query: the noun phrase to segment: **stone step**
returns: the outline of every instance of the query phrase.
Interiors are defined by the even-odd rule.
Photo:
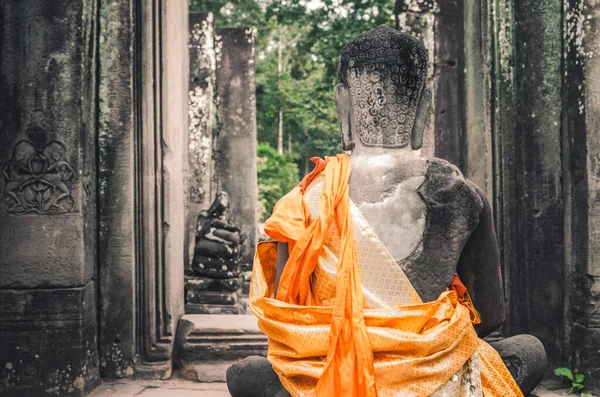
[[[175,364],[185,378],[201,382],[224,382],[227,368],[232,364],[244,358],[254,355],[266,356],[267,350],[267,337],[260,331],[256,317],[252,315],[206,314],[189,314],[183,316],[178,327],[175,350]]]
[[[175,378],[167,380],[136,380],[130,379],[108,380],[104,379],[97,389],[91,392],[87,397],[231,397],[231,396],[225,383],[201,383]]]
[[[544,381],[541,385],[536,388],[528,397],[560,397],[573,396],[574,394],[568,394],[568,388],[556,389],[556,385]],[[599,395],[586,390],[586,392],[592,394],[593,397],[595,397]]]

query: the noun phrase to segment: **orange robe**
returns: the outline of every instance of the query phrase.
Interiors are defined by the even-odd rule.
[[[421,303],[417,296],[409,305],[397,305],[392,308],[366,308],[353,232],[348,185],[351,169],[348,155],[339,155],[325,160],[318,159],[316,168],[293,190],[278,202],[271,217],[265,225],[265,230],[275,241],[288,243],[289,255],[275,299],[274,288],[277,249],[275,242],[261,243],[257,249],[250,294],[250,307],[259,320],[259,326],[269,338],[268,357],[284,386],[295,397],[351,397],[402,396],[427,397],[444,387],[459,390],[457,375],[470,360],[476,360],[475,381],[486,397],[523,396],[495,349],[478,338],[472,325],[469,309],[460,304],[455,291],[445,291],[435,302]],[[333,304],[322,305],[313,285],[313,276],[323,252],[328,233],[335,221],[339,235],[336,263],[335,292]],[[308,185],[319,175],[324,176],[324,185],[319,200],[319,216],[313,219],[303,195]],[[456,388],[452,388],[452,381],[457,381]]]

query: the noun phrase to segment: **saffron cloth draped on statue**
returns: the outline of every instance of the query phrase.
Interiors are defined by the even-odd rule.
[[[262,330],[269,338],[268,357],[284,386],[295,397],[316,396],[320,397],[451,396],[523,396],[496,351],[477,337],[471,322],[471,311],[460,302],[454,290],[442,293],[436,301],[423,303],[400,268],[394,261],[349,197],[348,181],[351,169],[347,154],[324,159],[314,159],[316,167],[300,184],[277,203],[271,217],[265,225],[265,231],[276,241],[259,244],[255,259],[250,295],[250,304]],[[277,248],[276,242],[288,243],[289,255],[275,299],[274,294]]]

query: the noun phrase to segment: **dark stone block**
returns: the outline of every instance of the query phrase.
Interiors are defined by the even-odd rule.
[[[537,386],[544,376],[548,368],[545,349],[541,342],[533,336],[524,334],[501,340],[490,344],[499,354],[506,365],[509,371],[521,389],[524,395],[527,395]]]
[[[0,395],[7,397],[37,397],[47,393],[57,395],[84,396],[99,383],[96,323],[95,283],[91,282],[84,288],[21,290],[0,290]]]
[[[226,378],[229,391],[233,397],[290,397],[291,395],[285,390],[272,366],[266,358],[258,356],[251,356],[229,367],[226,374]]]

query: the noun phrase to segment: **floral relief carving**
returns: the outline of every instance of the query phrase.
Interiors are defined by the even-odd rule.
[[[4,203],[9,214],[20,215],[29,213],[54,215],[75,212],[75,202],[71,194],[71,183],[75,172],[73,166],[66,160],[67,149],[61,142],[53,141],[47,144],[42,150],[38,150],[32,143],[22,140],[15,144],[11,157],[4,165],[2,171],[2,176],[4,180]]]

